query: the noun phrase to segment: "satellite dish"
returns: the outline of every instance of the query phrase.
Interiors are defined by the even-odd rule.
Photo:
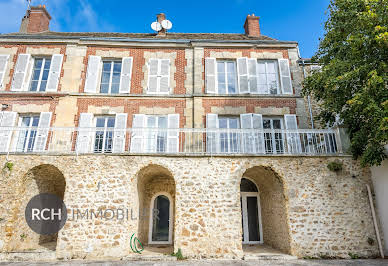
[[[161,23],[161,25],[164,29],[168,30],[172,28],[172,24],[171,21],[167,20],[163,20]]]
[[[158,22],[154,22],[151,24],[151,28],[155,31],[160,31],[162,28],[161,24]]]

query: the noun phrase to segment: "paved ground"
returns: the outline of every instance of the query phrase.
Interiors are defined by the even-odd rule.
[[[127,261],[108,262],[104,261],[98,262],[90,262],[80,261],[40,263],[20,262],[8,263],[4,262],[0,262],[0,265],[25,266],[34,265],[74,265],[101,266],[99,265],[108,266],[140,265],[142,266],[146,265],[159,266],[186,266],[190,265],[203,266],[221,266],[232,265],[236,266],[277,265],[281,266],[290,265],[320,266],[331,265],[345,266],[349,265],[351,266],[360,265],[373,266],[388,265],[388,259],[384,260],[378,259],[380,260],[288,260],[284,261],[276,260],[244,261],[205,260],[199,261],[195,260],[191,260],[179,262],[139,262]]]

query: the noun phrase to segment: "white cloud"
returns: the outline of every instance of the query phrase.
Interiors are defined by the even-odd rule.
[[[91,3],[91,1],[85,0],[37,0],[32,1],[32,5],[45,4],[52,18],[50,25],[50,30],[55,31],[113,31],[114,27],[109,23],[104,20],[102,14],[100,16]],[[27,0],[0,0],[0,33],[18,32],[20,26],[21,20],[25,13],[27,6]],[[99,1],[92,1],[95,3]]]

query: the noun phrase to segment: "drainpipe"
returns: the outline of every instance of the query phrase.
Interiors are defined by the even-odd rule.
[[[311,98],[309,94],[307,97],[308,102],[308,106],[310,118],[311,124],[312,129],[314,129],[314,123],[311,104]],[[305,62],[302,58],[301,62],[302,60],[302,66],[304,79],[306,79],[307,74],[306,76],[305,66]]]
[[[376,234],[377,239],[380,252],[381,258],[384,259],[384,254],[381,241],[379,230],[377,223],[375,211],[374,205],[370,186],[367,184],[366,186],[367,188],[369,200],[371,210],[372,214],[373,221]]]

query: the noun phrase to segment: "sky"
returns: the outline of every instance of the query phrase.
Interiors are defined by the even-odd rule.
[[[156,20],[156,14],[163,12],[173,24],[171,32],[202,33],[244,33],[243,25],[247,14],[254,14],[260,17],[261,34],[280,40],[297,41],[299,45],[301,56],[305,58],[313,56],[319,44],[319,39],[324,33],[323,26],[327,16],[326,11],[330,0],[201,0],[185,1],[149,0],[145,1],[95,0],[32,0],[32,5],[45,4],[52,18],[49,29],[53,31],[98,32],[124,32],[151,33],[150,24]],[[0,33],[7,33],[19,31],[21,19],[25,13],[27,6],[27,0],[0,0]]]

